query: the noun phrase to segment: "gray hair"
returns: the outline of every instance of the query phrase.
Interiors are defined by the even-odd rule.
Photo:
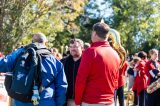
[[[33,43],[37,43],[35,42],[39,43],[43,43],[48,42],[48,41],[45,35],[44,34],[39,32],[39,33],[34,34],[32,40]]]

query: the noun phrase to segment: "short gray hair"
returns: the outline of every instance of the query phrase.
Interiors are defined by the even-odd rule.
[[[34,34],[32,40],[33,43],[37,42],[38,43],[44,43],[48,41],[45,35],[44,34],[39,32],[39,33]]]

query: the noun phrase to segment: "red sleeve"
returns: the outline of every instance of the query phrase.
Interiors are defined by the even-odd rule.
[[[151,76],[149,72],[150,70],[154,69],[154,67],[151,62],[152,61],[148,61],[145,65],[145,66],[144,70],[148,78],[148,82],[147,82],[149,86],[150,84],[150,80]]]
[[[125,75],[125,71],[126,72],[129,65],[127,61],[125,61],[123,68],[122,66],[123,74],[124,75]]]
[[[125,73],[128,67],[128,62],[126,60],[123,66],[119,71],[118,85],[118,88],[124,85],[125,83]]]
[[[119,75],[125,75],[125,73],[129,65],[127,61],[126,60],[123,66],[119,71]]]
[[[140,62],[136,68],[139,70],[144,70],[144,67],[142,62]]]
[[[90,49],[86,49],[88,50],[84,51],[82,57],[80,65],[78,71],[76,79],[75,90],[75,101],[76,105],[80,105],[82,101],[82,99],[84,92],[86,84],[87,79],[89,75],[91,69],[91,65],[94,57],[94,51],[93,53]]]
[[[145,62],[143,61],[141,61],[136,68],[138,68],[136,69],[140,71],[140,75],[145,75],[145,69],[144,71],[145,66]]]

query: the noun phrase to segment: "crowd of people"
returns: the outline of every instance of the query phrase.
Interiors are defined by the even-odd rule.
[[[110,28],[107,24],[100,22],[93,25],[93,30],[91,35],[91,39],[92,43],[84,43],[81,39],[75,38],[70,40],[69,45],[69,53],[63,57],[56,48],[48,49],[53,54],[48,57],[42,58],[41,65],[42,69],[41,76],[41,87],[44,88],[39,91],[40,95],[40,100],[38,106],[94,106],[119,106],[125,106],[125,101],[124,89],[125,83],[129,82],[128,86],[128,90],[134,91],[134,99],[133,106],[160,106],[160,88],[151,94],[147,93],[147,87],[154,82],[160,77],[160,63],[158,59],[158,50],[152,48],[149,52],[149,55],[143,51],[137,53],[129,59],[127,58],[122,67],[121,64],[122,61],[119,55],[110,44],[108,41],[108,35]],[[24,51],[23,47],[14,51],[10,54],[6,56],[1,55],[0,64],[0,72],[6,73],[12,71],[15,63],[20,53]],[[47,39],[45,35],[41,33],[35,33],[32,39],[33,43],[40,45],[43,45],[44,48],[46,48]],[[33,104],[17,100],[13,98],[14,100],[14,106],[33,106]],[[126,79],[128,76],[128,82]],[[119,102],[117,102],[117,96]]]
[[[147,87],[157,80],[159,77],[160,79],[160,71],[159,73],[160,68],[160,64],[158,56],[158,53],[159,51],[155,49],[151,49],[148,55],[143,51],[141,51],[135,54],[133,57],[132,61],[130,62],[130,66],[127,72],[129,77],[129,90],[133,90],[134,92],[134,105],[137,106],[160,106],[160,100],[159,102],[160,94],[160,89],[158,89],[154,92],[150,94],[150,93],[147,92]]]

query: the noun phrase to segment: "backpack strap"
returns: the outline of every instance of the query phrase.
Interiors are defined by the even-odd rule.
[[[37,54],[43,57],[50,57],[52,55],[50,51],[46,48],[41,48],[36,50]]]
[[[42,69],[41,68],[42,58],[50,57],[52,54],[45,46],[39,43],[31,43],[31,44],[24,46],[24,50],[25,49],[23,53],[22,54],[29,49],[33,48],[36,52],[36,54],[38,58],[38,64],[36,72],[35,77],[34,85],[40,86],[41,84],[41,77],[42,79],[41,75]],[[50,82],[47,86],[47,87],[51,85]]]
[[[48,88],[54,81],[53,79],[50,83],[45,86],[44,87],[44,88]]]
[[[42,79],[41,74],[42,71],[41,66],[42,58],[41,57],[38,53],[37,55],[38,59],[38,65],[36,71],[35,78],[34,85],[37,85],[39,87],[41,84],[41,77]]]
[[[20,56],[25,53],[28,47],[26,46],[24,46],[20,47],[25,49],[19,53],[15,60],[13,67],[13,71],[11,72],[7,72],[6,76],[7,75],[12,76],[12,74],[16,71],[15,68],[15,67]]]
[[[51,56],[52,54],[44,45],[37,43],[33,43],[28,46],[31,47],[35,49],[37,57],[38,57],[38,64],[36,72],[35,77],[34,85],[37,85],[39,88],[41,85],[41,79],[42,79],[41,75],[42,69],[41,68],[42,58],[46,58]]]
[[[32,43],[28,45],[27,46],[27,47],[32,48],[34,48],[37,53],[38,54],[43,57],[48,57],[52,54],[43,44],[37,43]]]

